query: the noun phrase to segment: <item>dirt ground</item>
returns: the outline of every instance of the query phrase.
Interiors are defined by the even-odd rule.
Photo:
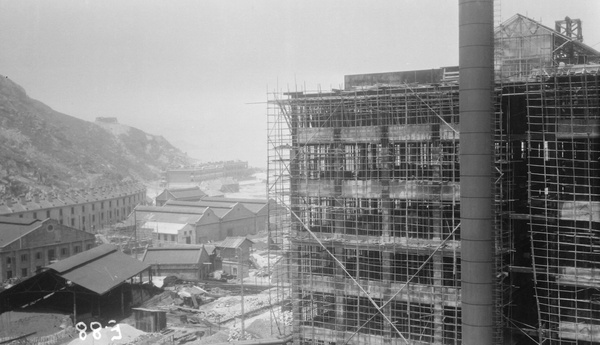
[[[57,333],[65,327],[71,325],[71,321],[69,315],[65,314],[29,311],[31,312],[12,311],[0,314],[0,338],[14,337],[35,332],[34,337],[39,337]]]

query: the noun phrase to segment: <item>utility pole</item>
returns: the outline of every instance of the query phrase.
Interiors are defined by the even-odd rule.
[[[237,250],[239,251],[238,258],[238,274],[240,278],[241,298],[241,338],[245,340],[245,336],[244,317],[245,317],[244,310],[244,300],[243,281],[242,258],[242,248],[238,246]]]
[[[136,210],[134,207],[134,245],[135,259],[138,259],[137,246],[137,221],[136,214]]]

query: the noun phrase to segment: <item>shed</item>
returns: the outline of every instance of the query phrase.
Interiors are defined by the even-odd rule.
[[[219,254],[218,254],[223,260],[230,259],[236,260],[241,251],[241,257],[243,262],[249,261],[249,257],[250,249],[254,242],[245,237],[228,237],[222,241],[214,244]]]
[[[142,308],[132,308],[134,314],[135,326],[138,329],[147,332],[159,332],[166,328],[167,324],[166,317],[166,311],[162,310],[158,310]]]
[[[119,251],[117,245],[105,244],[59,261],[42,269],[42,271],[4,291],[0,292],[0,310],[7,311],[16,309],[26,305],[39,304],[45,308],[64,311],[73,313],[75,321],[94,316],[113,316],[117,314],[123,316],[133,301],[142,300],[143,293],[143,287],[139,285],[127,284],[128,280],[133,282],[133,278],[139,276],[139,282],[143,281],[142,273],[148,270],[150,266]]]

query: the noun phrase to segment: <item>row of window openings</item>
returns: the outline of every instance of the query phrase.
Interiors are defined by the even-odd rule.
[[[137,201],[140,196],[136,195],[135,196],[122,199],[122,204],[131,203],[133,197],[133,202]],[[75,207],[71,207],[70,210],[71,215],[75,215]],[[83,213],[85,213],[86,205],[81,205],[81,209]],[[46,217],[50,219],[50,210],[46,210]],[[62,207],[59,211],[59,216],[63,217],[63,210]],[[104,208],[104,202],[100,202],[100,209],[103,210]],[[121,199],[116,199],[116,205],[118,208]],[[112,201],[108,201],[108,207],[112,209]],[[95,211],[95,204],[91,204],[91,211]],[[127,206],[127,213],[131,212],[131,206]],[[33,218],[37,218],[37,213],[33,211]],[[117,208],[116,212],[116,216],[119,217],[119,211]],[[113,212],[109,211],[109,217],[112,217],[112,213]],[[125,213],[125,207],[122,208],[123,213]],[[23,218],[22,215],[21,213],[20,217]],[[100,214],[103,216],[103,213]]]
[[[416,97],[397,98],[395,95],[393,100],[379,100],[371,102],[356,103],[352,101],[343,103],[309,104],[293,104],[294,113],[298,120],[298,126],[306,128],[337,127],[371,126],[439,123],[438,115],[442,117],[447,123],[459,123],[458,99],[448,94],[435,97],[431,100],[433,106],[424,106],[423,101]],[[429,100],[425,101],[429,104]]]
[[[361,143],[346,145],[337,148],[333,145],[308,145],[300,147],[297,156],[299,174],[310,179],[339,178],[376,178],[381,177],[381,171],[389,171],[389,178],[425,178],[439,176],[458,180],[460,175],[459,152],[460,143],[456,142],[442,142],[439,147],[434,147],[432,142],[406,142],[392,144],[385,146],[381,144]],[[524,141],[514,141],[503,144],[495,143],[495,155],[503,159],[516,160],[523,160],[528,157],[544,159],[545,162],[552,159],[596,162],[600,157],[595,146],[591,147],[585,142],[546,141],[532,142],[530,146]]]
[[[336,330],[338,326],[344,326],[345,330],[376,335],[382,335],[387,324],[382,315],[368,298],[364,297],[350,296],[343,297],[343,303],[336,303],[336,297],[332,294],[314,292],[304,296],[300,304],[300,324]],[[391,312],[390,319],[397,330],[401,333],[404,338],[427,343],[433,343],[434,327],[434,309],[432,305],[397,301],[391,301],[390,306]],[[452,307],[443,307],[443,332],[444,344],[451,344],[460,343],[461,311]],[[393,339],[401,336],[388,324],[388,329]],[[383,305],[382,301],[378,299],[372,299],[378,305]]]
[[[56,259],[55,249],[48,249],[47,254],[48,262]],[[10,266],[13,262],[16,263],[16,257],[6,257],[6,264]],[[61,248],[61,257],[69,256],[69,248]],[[21,262],[29,262],[29,254],[21,254],[20,259]],[[42,260],[42,252],[35,252],[35,260]],[[81,252],[81,246],[74,246],[74,253],[76,254]],[[92,245],[87,243],[86,250],[91,249]]]
[[[343,213],[337,214],[333,206],[321,206],[317,203],[331,204],[332,200],[325,198],[320,198],[326,200],[319,200],[314,204],[309,204],[300,211],[300,219],[312,232],[329,233],[340,233],[352,235],[381,236],[384,224],[381,209],[380,200],[372,201],[376,204],[358,202],[366,208],[355,208],[355,202],[346,203]],[[454,239],[459,239],[460,233],[458,226],[460,220],[460,210],[456,207],[440,209],[435,209],[419,204],[409,205],[403,202],[395,202],[390,212],[389,225],[390,236],[431,239],[436,235],[446,237],[452,234]]]
[[[47,209],[46,214],[46,218],[50,218],[51,216],[51,211]],[[109,219],[112,218],[112,210],[108,210],[107,216]],[[104,212],[100,212],[100,219],[104,221]],[[115,217],[119,217],[120,213],[118,209],[116,210],[115,211]],[[94,213],[91,217],[92,222],[93,222],[97,221]],[[71,226],[74,226],[75,222],[75,218],[71,218]],[[59,216],[62,217],[63,215],[63,210],[59,208]],[[35,220],[37,217],[37,212],[33,212],[32,216]],[[85,216],[82,216],[82,223],[85,223]],[[131,209],[128,205],[127,209],[127,213],[128,213],[129,213]],[[71,211],[71,215],[75,214],[74,213],[74,208],[72,208]],[[122,208],[123,214],[125,214],[126,212],[125,211],[125,207]],[[19,214],[20,218],[23,218],[23,214]],[[61,224],[63,224],[62,219],[61,220]],[[92,211],[94,210],[92,207]]]
[[[161,234],[162,235],[162,240],[167,241],[176,242],[177,240],[177,235],[162,234],[159,233],[157,239],[160,240],[161,240]]]
[[[460,167],[459,162],[459,142],[442,143],[439,147],[435,147],[431,142],[410,142],[408,143],[396,143],[385,146],[381,144],[361,143],[349,145],[344,145],[336,149],[334,145],[309,145],[300,147],[297,157],[298,167],[298,173],[310,179],[342,178],[347,179],[371,179],[380,178],[385,170],[390,178],[430,178],[438,176],[447,179],[458,179]]]
[[[339,275],[350,276],[356,279],[383,280],[386,272],[391,282],[406,282],[410,279],[410,283],[429,285],[433,284],[433,264],[431,260],[427,261],[428,255],[401,253],[392,253],[384,254],[378,251],[357,250],[351,249],[344,249],[344,254],[337,258],[344,266],[343,271],[341,266],[324,250],[319,247],[306,246],[299,254],[299,268],[301,272],[328,276]],[[444,256],[442,266],[442,285],[450,287],[460,287],[460,269],[461,259],[457,257]],[[383,254],[389,257],[389,269],[384,270],[382,258]],[[330,252],[333,252],[333,248],[329,248]],[[336,274],[336,267],[340,268]]]

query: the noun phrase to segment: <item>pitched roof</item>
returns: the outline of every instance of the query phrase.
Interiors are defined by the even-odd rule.
[[[166,234],[173,235],[177,235],[181,231],[194,230],[195,226],[190,224],[184,223],[159,222],[158,222],[146,222],[141,225],[141,228],[146,229],[150,229],[154,233]]]
[[[213,244],[218,248],[237,248],[241,245],[246,241],[253,243],[253,242],[245,237],[226,237],[223,241]]]
[[[138,215],[142,212],[155,213],[168,213],[191,214],[204,214],[206,207],[202,208],[194,207],[183,207],[179,206],[175,207],[171,206],[138,206],[134,209]]]
[[[224,208],[229,209],[233,207],[236,203],[223,203],[207,201],[202,200],[198,201],[190,201],[168,200],[165,205],[175,207],[175,206],[180,207],[196,207],[203,208],[210,207],[211,209],[220,208]]]
[[[245,203],[266,204],[267,204],[268,200],[266,199],[260,199],[240,198],[236,198],[214,197],[207,197],[209,196],[202,198],[202,200],[210,201],[223,202],[227,202],[238,203],[236,202]]]
[[[117,198],[141,192],[146,190],[145,186],[136,182],[124,182],[124,183],[71,192],[70,194],[62,194],[57,197],[46,196],[46,198],[41,198],[30,200],[18,200],[0,205],[0,213],[5,215],[9,214],[35,210],[42,210],[60,206],[74,206],[79,204]]]
[[[25,235],[30,232],[40,227],[44,222],[39,220],[33,219],[27,219],[15,217],[0,216],[0,248],[5,246],[11,243]]]
[[[203,245],[205,249],[209,255],[212,255],[216,249],[216,246],[211,244],[205,244]]]
[[[268,203],[268,199],[257,199],[235,198],[211,197],[205,197],[199,202],[207,202],[225,204],[230,204],[235,205],[233,204],[239,203],[249,210],[254,213],[258,213],[259,212],[266,207]]]
[[[544,25],[539,22],[527,17],[517,13],[510,18],[494,29],[494,34],[496,35],[503,31],[506,28],[512,25],[516,22],[525,22],[537,28],[541,28],[549,34],[552,34],[557,36],[568,42],[570,42],[582,49],[588,53],[594,55],[600,55],[600,53],[593,48],[573,38],[564,35],[555,30],[554,29]],[[530,28],[526,29],[531,33]]]
[[[177,223],[175,224],[194,224],[198,222],[206,211],[206,208],[176,207],[159,207],[146,206],[142,207],[136,207],[135,211],[129,218],[135,218],[137,222],[143,221],[148,222]]]
[[[63,278],[98,294],[102,295],[116,287],[130,278],[149,268],[151,266],[141,262],[119,251],[117,246],[110,244],[104,244],[99,246],[62,260],[46,267],[54,271]]]
[[[203,246],[195,246],[193,247],[170,247],[148,248],[144,254],[142,261],[148,264],[196,264],[200,262]]]
[[[206,196],[206,192],[205,194],[197,185],[196,187],[184,188],[172,189],[168,189],[168,191],[174,198],[179,199],[192,198],[196,197],[200,198]]]

